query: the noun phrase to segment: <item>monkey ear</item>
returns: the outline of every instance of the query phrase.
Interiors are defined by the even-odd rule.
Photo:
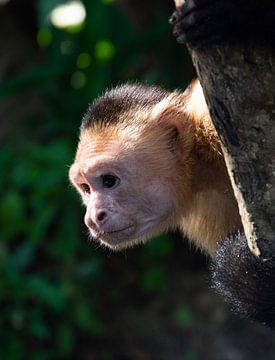
[[[152,111],[152,118],[154,123],[166,130],[170,137],[170,142],[175,151],[183,158],[189,155],[190,151],[192,150],[194,141],[193,136],[192,125],[188,119],[187,115],[182,107],[180,107],[174,103],[168,98],[161,101],[155,105]]]

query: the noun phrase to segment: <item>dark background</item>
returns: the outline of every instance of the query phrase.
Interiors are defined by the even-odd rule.
[[[86,18],[83,23],[61,29],[54,27],[50,20],[50,13],[62,2],[57,0],[24,1],[20,0],[1,1],[0,2],[0,125],[0,172],[0,359],[29,359],[33,360],[56,359],[122,359],[145,360],[155,359],[188,360],[234,360],[275,359],[275,338],[273,333],[260,325],[255,325],[231,315],[223,301],[210,289],[207,269],[209,260],[192,249],[178,233],[159,237],[146,245],[120,253],[113,253],[89,242],[83,222],[84,210],[76,193],[70,186],[67,178],[68,168],[73,160],[81,118],[89,103],[107,87],[130,80],[162,85],[170,89],[184,88],[195,75],[190,59],[185,48],[176,44],[167,20],[173,9],[173,1],[103,0],[82,1],[86,9]]]

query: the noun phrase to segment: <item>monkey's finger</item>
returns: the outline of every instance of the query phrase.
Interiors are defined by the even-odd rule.
[[[186,0],[180,8],[180,10],[182,14],[186,14],[195,10],[203,7],[210,3],[215,3],[219,0]]]
[[[204,45],[213,43],[223,39],[225,36],[225,30],[223,30],[229,26],[224,24],[219,24],[218,26],[209,20],[209,21],[203,23],[195,29],[193,29],[181,35],[176,39],[178,43],[183,44],[190,43],[191,45],[198,46],[204,46]]]
[[[169,19],[169,23],[173,25],[177,23],[177,21],[181,18],[181,14],[179,10],[175,10],[172,14]]]

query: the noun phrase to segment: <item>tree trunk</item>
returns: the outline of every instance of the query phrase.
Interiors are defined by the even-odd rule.
[[[224,155],[234,191],[238,204],[249,247],[254,254],[264,259],[269,259],[275,255],[275,243],[274,239],[275,229],[275,56],[270,46],[266,44],[259,46],[250,44],[237,46],[225,44],[218,46],[212,46],[206,49],[200,50],[189,48],[190,53],[203,89],[212,119],[221,139]],[[183,0],[175,0],[176,6],[181,4]]]

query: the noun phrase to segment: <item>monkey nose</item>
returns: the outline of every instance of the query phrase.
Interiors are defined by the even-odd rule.
[[[107,213],[105,210],[98,210],[91,214],[86,214],[85,218],[84,220],[87,227],[93,230],[94,230],[97,228],[99,228],[104,225],[108,218]]]
[[[98,223],[101,223],[106,219],[107,215],[105,211],[104,210],[100,210],[96,215],[96,219]]]
[[[95,212],[92,216],[92,223],[93,221],[95,225],[100,228],[100,227],[104,225],[108,219],[107,212],[105,210],[101,209],[96,211]]]

